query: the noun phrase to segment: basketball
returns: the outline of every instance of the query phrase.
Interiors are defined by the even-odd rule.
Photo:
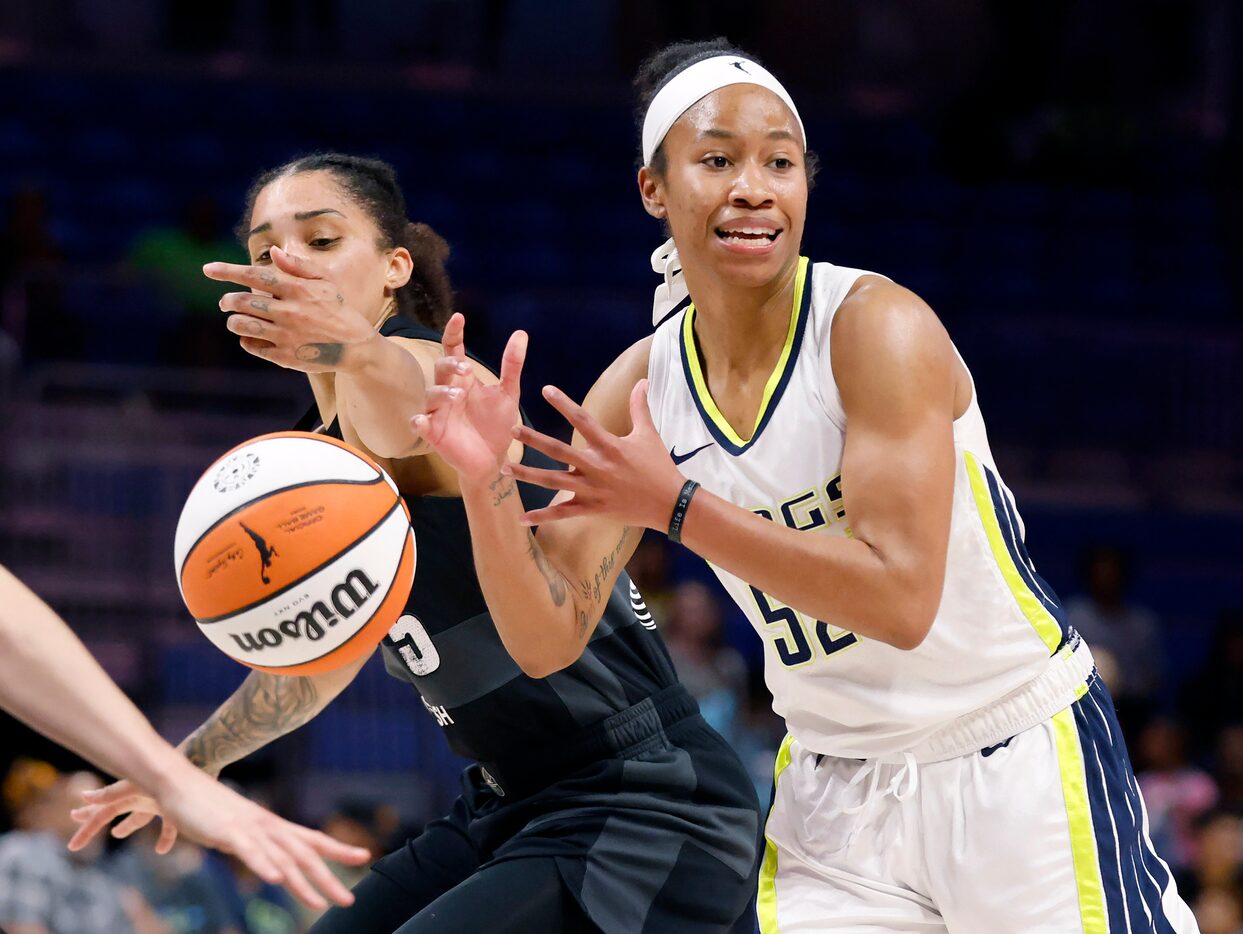
[[[230,450],[207,469],[188,495],[177,526],[174,549],[178,583],[183,600],[201,630],[216,647],[246,666],[277,674],[304,675],[340,668],[371,651],[399,616],[413,582],[416,550],[407,507],[390,477],[370,459],[343,442],[325,436],[300,432],[283,432],[259,436]]]

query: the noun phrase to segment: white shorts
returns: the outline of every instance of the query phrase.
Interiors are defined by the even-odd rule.
[[[1198,932],[1197,924],[1149,839],[1147,819],[1107,690],[1094,672],[1076,703],[997,746],[942,761],[918,763],[910,756],[891,763],[817,756],[788,736],[778,754],[773,805],[765,831],[768,842],[760,879],[758,908],[762,934],[806,932],[952,932],[956,934],[1121,934],[1125,932]]]

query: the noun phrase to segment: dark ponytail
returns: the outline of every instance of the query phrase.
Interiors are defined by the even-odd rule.
[[[439,331],[452,313],[453,293],[446,267],[449,251],[448,243],[427,224],[409,222],[405,200],[392,166],[380,160],[333,152],[304,156],[262,173],[253,182],[247,194],[244,215],[236,232],[244,247],[255,202],[261,191],[276,178],[322,170],[330,173],[348,196],[367,212],[379,231],[378,246],[382,251],[404,246],[409,250],[414,262],[410,281],[394,293],[399,315],[413,318]]]
[[[453,296],[451,283],[445,266],[450,252],[448,242],[426,223],[406,223],[404,244],[412,256],[413,268],[409,282],[396,293],[399,313],[417,320],[440,331],[452,312]]]

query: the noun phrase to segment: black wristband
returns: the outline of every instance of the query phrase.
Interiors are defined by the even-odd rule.
[[[676,543],[681,541],[681,531],[690,502],[700,484],[693,480],[687,480],[682,487],[674,508],[667,533],[670,540]]]

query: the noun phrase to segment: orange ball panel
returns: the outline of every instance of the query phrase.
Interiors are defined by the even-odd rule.
[[[322,565],[325,560],[342,552],[368,532],[390,512],[397,498],[391,487],[381,478],[367,484],[326,482],[277,491],[222,520],[191,549],[180,572],[185,603],[197,620],[210,620],[229,615],[268,598]]]

